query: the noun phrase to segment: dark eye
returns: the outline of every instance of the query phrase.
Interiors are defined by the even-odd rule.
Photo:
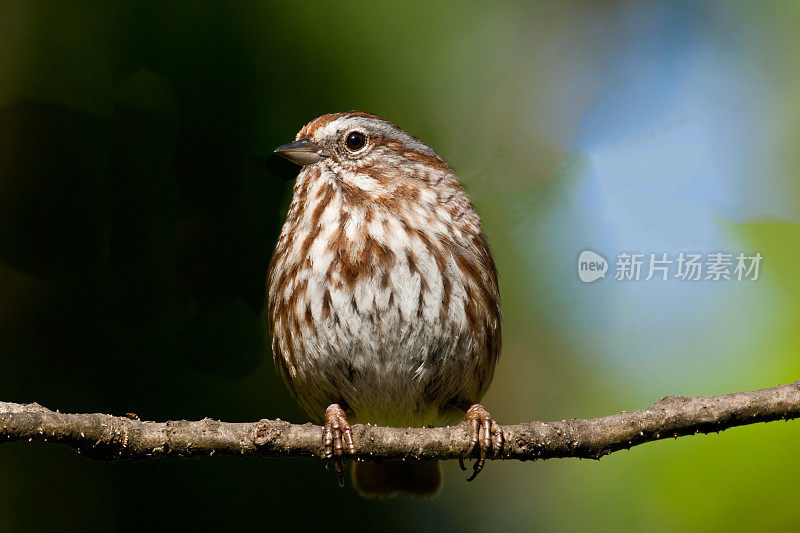
[[[345,143],[347,148],[351,151],[357,151],[364,147],[366,143],[366,136],[362,133],[357,131],[353,131],[348,133],[345,139]]]

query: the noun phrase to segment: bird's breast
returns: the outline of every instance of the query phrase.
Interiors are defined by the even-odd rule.
[[[470,280],[465,279],[447,240],[454,237],[435,231],[435,224],[417,225],[422,215],[390,213],[370,206],[347,206],[339,194],[320,199],[326,203],[308,207],[287,223],[270,270],[270,318],[273,330],[273,348],[296,395],[306,410],[319,417],[329,403],[342,402],[349,406],[358,420],[382,424],[424,425],[437,423],[441,406],[456,395],[475,396],[484,384],[473,382],[488,372],[475,372],[475,355],[486,335],[473,329],[469,314]]]

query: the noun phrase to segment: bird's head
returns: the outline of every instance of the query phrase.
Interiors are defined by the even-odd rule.
[[[449,166],[430,148],[421,141],[390,122],[377,116],[357,111],[322,115],[305,125],[298,133],[295,141],[278,147],[275,152],[300,165],[318,170],[335,177],[343,185],[356,187],[364,191],[379,194],[407,186],[418,188],[440,179],[436,174],[451,173]]]

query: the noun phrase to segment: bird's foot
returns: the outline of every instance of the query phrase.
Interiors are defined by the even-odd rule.
[[[470,448],[468,454],[472,454],[476,447],[479,447],[479,454],[473,466],[473,472],[467,481],[472,481],[481,472],[485,465],[487,455],[491,453],[494,458],[502,452],[504,441],[503,431],[499,424],[494,420],[486,409],[481,404],[472,404],[466,412],[466,419],[470,426]],[[463,460],[459,460],[462,470],[466,470]]]
[[[323,434],[324,452],[324,457],[332,461],[338,480],[340,486],[343,486],[344,470],[343,466],[345,453],[355,455],[355,448],[352,436],[351,428],[346,418],[345,411],[337,404],[332,404],[326,409],[325,416],[325,421]]]

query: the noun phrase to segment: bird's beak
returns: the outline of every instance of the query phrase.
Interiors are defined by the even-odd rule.
[[[324,157],[320,152],[320,146],[307,138],[302,138],[298,140],[278,147],[274,151],[274,152],[299,165],[306,165],[318,162]]]

